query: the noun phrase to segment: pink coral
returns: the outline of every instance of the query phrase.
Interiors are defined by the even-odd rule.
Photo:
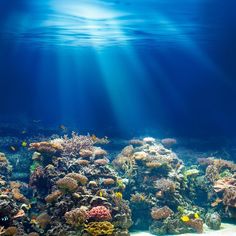
[[[110,210],[103,206],[96,206],[98,207],[93,207],[88,213],[89,218],[92,218],[98,220],[103,220],[108,221],[106,220],[111,220],[112,218]]]

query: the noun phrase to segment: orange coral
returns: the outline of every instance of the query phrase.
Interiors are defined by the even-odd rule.
[[[19,189],[17,188],[13,188],[12,190],[13,198],[18,201],[26,203],[24,202],[28,202],[28,201],[23,194],[21,194]]]
[[[112,185],[116,184],[115,183],[115,180],[111,178],[106,178],[108,179],[103,179],[102,183],[107,186]]]
[[[18,230],[17,231],[17,227],[13,226],[9,227],[8,227],[5,232],[4,235],[5,236],[12,236],[16,235]]]
[[[44,141],[45,142],[31,143],[30,146],[29,150],[34,150],[41,153],[56,154],[54,153],[61,152],[63,149],[62,143],[61,139],[56,139],[48,142]]]
[[[66,177],[69,177],[77,181],[81,184],[84,185],[88,182],[88,178],[85,176],[84,175],[73,172],[68,174],[67,173]]]
[[[44,229],[49,225],[51,220],[50,216],[46,213],[41,213],[36,219],[37,224],[43,229]]]
[[[56,183],[58,187],[59,188],[63,191],[74,192],[78,187],[77,181],[72,178],[68,177],[64,177],[64,178],[59,179]]]
[[[62,192],[58,190],[57,190],[53,192],[46,197],[45,200],[47,203],[51,203],[56,201],[62,194]]]
[[[77,159],[76,164],[80,165],[85,166],[89,165],[89,161],[87,160],[78,160]]]
[[[101,166],[106,165],[110,162],[106,159],[98,159],[94,161],[94,163]]]
[[[20,211],[13,217],[14,219],[21,218],[25,216],[25,214],[24,210],[20,209],[22,210],[18,210]]]

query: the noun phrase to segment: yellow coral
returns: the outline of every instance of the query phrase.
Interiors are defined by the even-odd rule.
[[[102,221],[104,222],[90,222],[89,224],[85,225],[85,231],[87,231],[90,235],[94,236],[105,235],[112,235],[112,234],[114,230],[114,225],[107,221]]]
[[[184,222],[188,222],[190,220],[189,216],[185,215],[181,217],[181,220]]]

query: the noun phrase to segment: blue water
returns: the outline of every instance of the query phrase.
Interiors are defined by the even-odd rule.
[[[0,0],[0,118],[3,124],[8,123],[17,125],[21,128],[34,125],[37,120],[44,127],[57,127],[62,124],[73,129],[115,136],[135,135],[156,133],[165,136],[204,137],[234,137],[236,130],[236,115],[235,104],[236,98],[235,21],[235,1],[205,0],[127,0],[121,1],[103,0],[42,0],[38,1],[22,0]]]

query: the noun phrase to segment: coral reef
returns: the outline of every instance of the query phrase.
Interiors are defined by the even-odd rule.
[[[112,235],[114,230],[114,226],[109,222],[105,221],[101,222],[90,222],[90,223],[86,225],[85,230],[86,231],[91,235],[95,236],[104,235]]]
[[[157,220],[164,219],[169,217],[175,213],[169,208],[170,207],[165,206],[161,208],[157,208],[155,207],[151,209],[151,213],[152,219]]]
[[[28,167],[29,178],[24,179],[28,182],[16,181],[12,176],[11,156],[0,153],[0,235],[31,236],[37,236],[41,235],[50,236],[97,236],[101,235],[129,236],[130,228],[136,230],[147,230],[156,235],[191,233],[203,233],[203,223],[205,222],[209,228],[216,230],[220,228],[221,220],[231,220],[236,218],[236,166],[233,162],[213,157],[198,159],[197,163],[185,164],[171,148],[178,142],[174,139],[169,138],[160,140],[149,137],[141,139],[132,139],[126,147],[115,157],[99,146],[109,143],[107,138],[98,138],[94,135],[80,135],[72,131],[72,135],[63,137],[53,136],[48,139],[35,140],[29,146],[29,150],[24,146],[24,150],[31,166]]]
[[[94,207],[89,211],[88,212],[88,217],[89,219],[93,219],[101,221],[108,221],[112,219],[111,215],[110,210],[103,206],[96,206],[98,207]]]

